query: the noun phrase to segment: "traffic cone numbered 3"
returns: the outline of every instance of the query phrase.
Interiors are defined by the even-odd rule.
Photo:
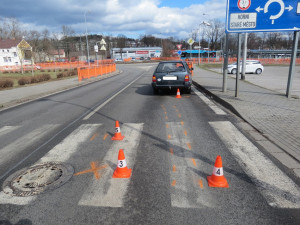
[[[228,188],[229,186],[229,185],[226,178],[225,178],[222,165],[222,160],[221,156],[218,155],[216,159],[215,164],[213,169],[213,173],[211,176],[207,176],[208,183],[209,187],[213,187]]]
[[[116,121],[115,126],[115,133],[113,137],[110,139],[115,140],[123,140],[124,138],[124,136],[122,136],[119,124],[119,121]]]
[[[118,158],[118,162],[116,170],[114,172],[112,177],[115,178],[130,178],[131,176],[132,169],[129,169],[127,166],[126,160],[125,159],[125,155],[123,149],[120,149],[119,151]]]
[[[177,93],[176,98],[181,98],[180,91],[179,87],[177,90]]]

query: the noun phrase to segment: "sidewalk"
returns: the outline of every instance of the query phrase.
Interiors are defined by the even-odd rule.
[[[267,151],[276,158],[283,164],[292,170],[296,176],[300,177],[300,99],[288,98],[282,94],[252,84],[248,82],[240,81],[239,92],[239,96],[235,98],[235,79],[228,77],[227,84],[227,93],[222,92],[223,78],[221,74],[201,69],[195,65],[193,80],[195,85],[211,96],[217,101],[235,113],[239,115],[261,133],[262,137],[254,137],[255,140]]]
[[[100,76],[89,79],[86,79],[79,82],[77,77],[60,80],[45,82],[40,84],[30,85],[18,88],[7,90],[0,90],[0,111],[5,108],[6,108],[32,100],[58,92],[59,92],[76,87],[85,85],[92,82],[100,80],[119,74],[120,73],[118,70],[113,73]]]

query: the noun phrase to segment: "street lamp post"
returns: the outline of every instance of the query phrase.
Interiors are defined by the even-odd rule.
[[[86,34],[86,38],[87,48],[87,56],[88,64],[90,67],[90,63],[89,50],[88,40],[87,31],[86,17],[86,13],[90,11],[85,11],[84,15],[85,19]]]
[[[205,21],[204,21],[200,24],[199,25],[199,54],[198,52],[199,56],[198,62],[200,66],[200,26],[202,25],[211,26],[211,24]],[[208,43],[208,63],[209,61],[209,41]]]

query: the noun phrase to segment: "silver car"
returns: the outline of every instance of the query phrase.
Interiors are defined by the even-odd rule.
[[[160,89],[178,89],[178,88],[185,91],[185,92],[189,94],[191,92],[192,78],[191,70],[193,70],[193,68],[189,69],[189,67],[186,62],[182,61],[165,61],[159,63],[152,77],[152,86],[154,94],[158,93]]]

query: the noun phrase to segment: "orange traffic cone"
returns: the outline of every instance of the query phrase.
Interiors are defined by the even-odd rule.
[[[177,90],[177,93],[176,98],[181,98],[180,91],[179,87]]]
[[[131,175],[132,169],[129,169],[127,166],[123,149],[121,149],[119,150],[118,159],[118,164],[116,170],[114,172],[112,177],[115,178],[127,178],[131,177]]]
[[[208,183],[209,187],[215,187],[228,188],[229,186],[227,181],[225,177],[224,177],[222,164],[222,160],[220,155],[218,155],[216,159],[213,171],[213,173],[211,176],[207,176]]]
[[[122,140],[124,139],[124,135],[123,137],[120,130],[119,121],[116,121],[115,126],[115,133],[113,137],[112,136],[111,140]]]

